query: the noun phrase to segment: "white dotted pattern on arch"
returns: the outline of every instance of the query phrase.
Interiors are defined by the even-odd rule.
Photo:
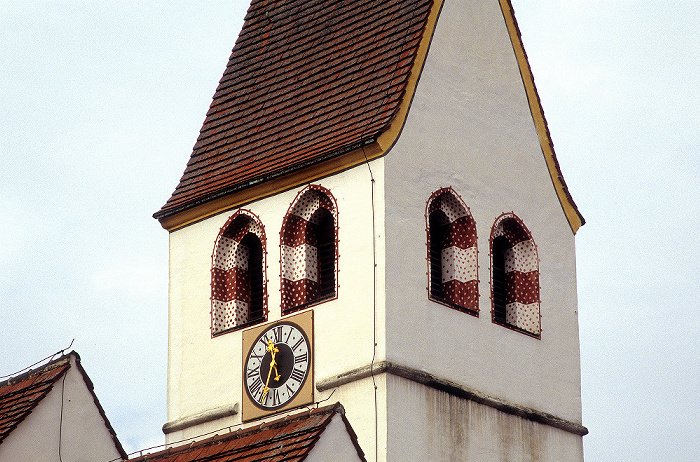
[[[282,311],[284,312],[292,308],[314,300],[319,292],[318,252],[315,229],[319,225],[320,214],[315,213],[320,209],[326,209],[333,215],[333,224],[337,223],[337,211],[331,198],[324,192],[315,188],[309,188],[300,195],[291,207],[284,221],[281,237],[281,255]]]
[[[216,245],[213,259],[212,276],[212,332],[216,334],[250,322],[250,270],[249,265],[250,253],[249,248],[241,244],[241,240],[249,233],[255,234],[264,243],[264,231],[261,224],[248,215],[236,213],[222,229]]]
[[[506,323],[518,328],[537,335],[541,333],[540,316],[539,279],[539,267],[536,246],[529,233],[513,215],[508,214],[502,217],[495,226],[492,239],[503,236],[508,240],[509,246],[504,253],[506,280]]]
[[[445,301],[478,312],[478,279],[476,227],[473,219],[467,208],[459,198],[455,196],[451,189],[447,188],[437,191],[428,205],[428,213],[431,214],[438,210],[442,212],[448,220],[449,224],[441,252],[441,276]]]

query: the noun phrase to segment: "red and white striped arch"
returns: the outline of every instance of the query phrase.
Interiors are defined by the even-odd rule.
[[[264,227],[258,217],[249,210],[238,210],[227,221],[221,229],[216,240],[212,257],[211,307],[211,326],[212,334],[220,333],[246,324],[250,322],[250,303],[251,299],[249,265],[249,249],[240,243],[249,232],[255,234],[262,244],[263,298],[263,317],[267,318],[266,278],[265,274],[266,244]]]
[[[314,223],[314,217],[318,217],[317,210],[324,209],[331,213],[333,219],[335,239],[335,259],[334,270],[337,274],[337,208],[335,200],[329,190],[317,185],[310,185],[298,193],[284,218],[280,237],[281,247],[281,299],[282,313],[286,313],[298,306],[313,302],[318,298],[319,290],[317,227],[318,223]]]
[[[478,313],[478,289],[477,236],[475,222],[468,207],[451,187],[440,189],[433,193],[428,202],[426,218],[429,222],[430,215],[436,211],[442,212],[449,223],[446,238],[443,243],[441,251],[441,260],[442,282],[444,294],[444,301],[451,305],[469,310]],[[430,261],[430,232],[428,228],[428,260]]]
[[[529,231],[518,217],[511,212],[500,215],[496,220],[490,236],[491,252],[493,252],[493,240],[500,236],[504,236],[510,245],[505,252],[506,294],[506,324],[533,334],[539,336],[541,332],[540,309],[539,260],[536,246]],[[491,282],[493,288],[493,278]]]

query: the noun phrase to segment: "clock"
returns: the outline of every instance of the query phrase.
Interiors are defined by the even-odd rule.
[[[243,366],[242,370],[244,395],[243,400],[243,420],[249,420],[274,412],[313,402],[313,379],[312,372],[313,358],[312,335],[313,313],[309,311],[243,332]]]

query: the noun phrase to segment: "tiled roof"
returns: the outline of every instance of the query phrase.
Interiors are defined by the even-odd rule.
[[[400,106],[433,0],[337,0],[252,0],[243,26],[213,100],[185,171],[171,198],[154,216],[160,219],[265,180],[277,177],[349,151],[372,142],[389,127]]]
[[[33,410],[51,390],[56,382],[63,378],[71,366],[71,361],[73,361],[77,370],[82,376],[86,386],[91,394],[95,405],[103,420],[116,448],[125,459],[127,456],[120,443],[95,394],[93,385],[80,363],[80,356],[75,352],[70,352],[40,367],[28,371],[0,383],[0,444]]]
[[[338,403],[311,411],[307,411],[247,429],[216,436],[199,442],[172,448],[153,454],[144,455],[128,460],[132,462],[145,462],[149,461],[166,462],[194,462],[273,461],[286,462],[303,461],[309,454],[334,416],[340,414],[360,459],[365,460],[362,451],[357,443],[356,436],[345,417],[343,407]]]
[[[12,378],[0,384],[0,444],[16,428],[19,423],[25,419],[52,388],[55,382],[61,378],[70,367],[67,355],[42,367]]]

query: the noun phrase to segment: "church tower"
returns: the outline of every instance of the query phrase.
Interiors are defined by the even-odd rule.
[[[583,222],[563,180],[509,0],[253,0],[181,180],[167,203],[154,215],[170,235],[168,420],[163,429],[169,444],[223,429],[245,428],[339,401],[367,461],[517,460],[583,461],[581,401],[574,237]]]

